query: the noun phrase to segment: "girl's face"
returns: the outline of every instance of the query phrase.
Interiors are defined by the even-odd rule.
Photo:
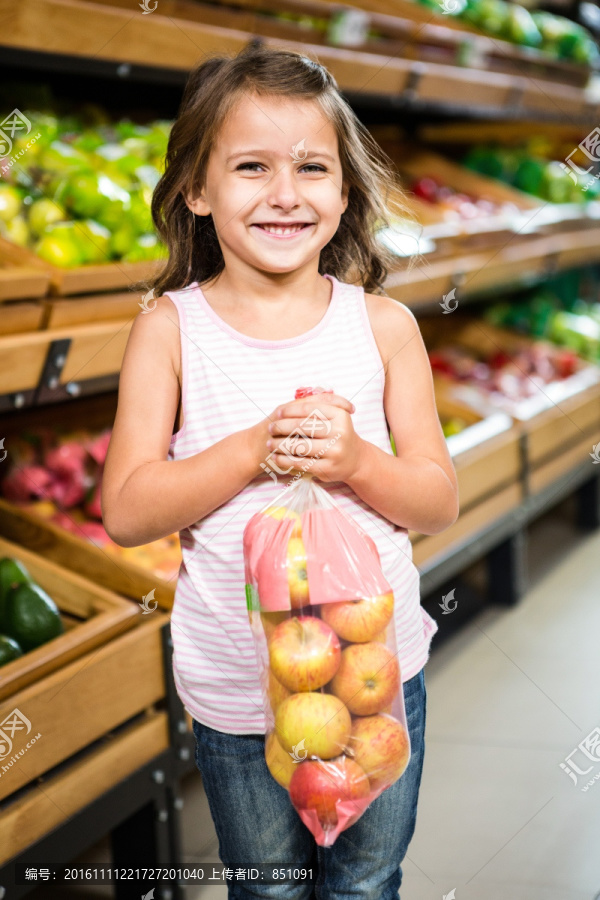
[[[235,266],[239,261],[265,272],[282,273],[296,270],[316,257],[337,231],[341,215],[347,207],[347,191],[342,186],[342,169],[338,154],[337,136],[333,126],[314,101],[244,95],[226,120],[210,155],[203,191],[194,199],[188,199],[188,205],[198,216],[212,214],[226,265]],[[280,233],[270,232],[266,226],[276,227]]]

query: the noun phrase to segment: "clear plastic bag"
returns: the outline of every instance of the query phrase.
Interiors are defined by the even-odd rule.
[[[331,846],[340,833],[356,821],[374,799],[401,776],[410,760],[410,745],[394,628],[394,595],[382,572],[376,542],[306,473],[248,521],[243,538],[248,612],[255,643],[268,727],[265,745],[266,762],[273,777],[289,792],[292,803],[320,846]]]

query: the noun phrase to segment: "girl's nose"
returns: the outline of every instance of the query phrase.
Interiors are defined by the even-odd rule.
[[[279,206],[286,209],[292,208],[300,203],[300,194],[292,163],[291,167],[284,163],[275,171],[267,186],[267,200],[271,206]]]

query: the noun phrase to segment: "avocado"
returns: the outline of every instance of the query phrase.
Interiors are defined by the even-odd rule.
[[[4,613],[5,599],[12,585],[31,583],[33,579],[25,567],[19,560],[13,558],[5,557],[0,560],[0,628],[1,630],[4,617]]]
[[[4,630],[20,644],[24,651],[29,651],[63,633],[64,628],[57,605],[39,585],[31,584],[21,584],[9,590],[5,603]]]
[[[0,667],[9,662],[23,655],[23,651],[17,641],[6,635],[0,633]]]

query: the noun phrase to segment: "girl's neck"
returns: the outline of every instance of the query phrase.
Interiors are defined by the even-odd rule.
[[[215,315],[231,328],[243,335],[260,340],[280,341],[298,337],[316,328],[326,315],[333,296],[333,285],[328,278],[318,275],[318,290],[294,291],[293,296],[284,288],[282,294],[265,298],[264,294],[259,297],[245,296],[241,297],[234,292],[230,293],[220,278],[199,285],[205,300]]]

